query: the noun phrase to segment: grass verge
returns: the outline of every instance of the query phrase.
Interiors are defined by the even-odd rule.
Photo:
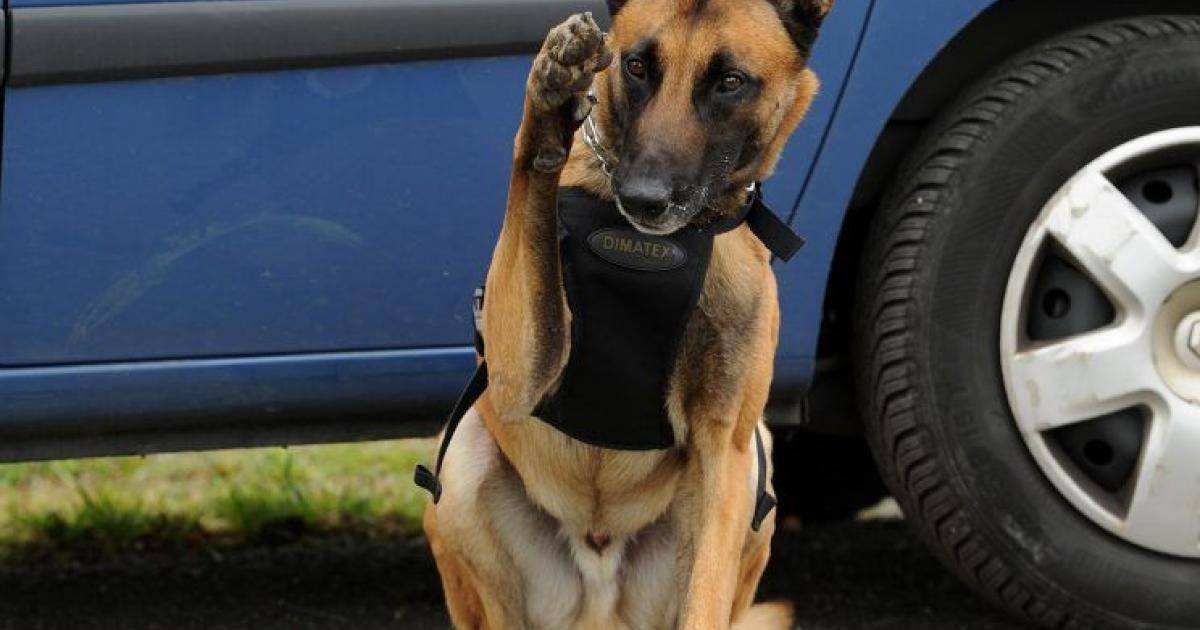
[[[55,554],[105,556],[133,549],[207,549],[245,545],[280,544],[338,532],[367,536],[406,536],[419,532],[420,514],[427,498],[411,481],[414,465],[431,457],[432,443],[426,439],[369,443],[225,451],[0,465],[0,554],[7,557]]]

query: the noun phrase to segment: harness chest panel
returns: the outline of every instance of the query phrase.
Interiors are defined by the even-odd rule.
[[[560,244],[565,292],[572,316],[571,350],[559,388],[534,410],[534,415],[573,438],[597,446],[625,450],[669,449],[675,441],[666,410],[666,394],[683,333],[697,304],[706,277],[713,246],[713,232],[689,227],[667,236],[650,236],[632,229],[612,202],[603,201],[575,189],[562,189],[559,194]]]

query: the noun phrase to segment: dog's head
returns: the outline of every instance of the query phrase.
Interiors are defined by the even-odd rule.
[[[820,25],[834,0],[608,0],[614,19],[609,43],[617,57],[609,71],[598,75],[596,88],[603,102],[596,112],[609,151],[617,158],[611,184],[619,207],[634,226],[646,233],[669,234],[692,222],[709,220],[742,202],[746,185],[769,175],[784,144],[809,107],[819,84],[806,65]]]

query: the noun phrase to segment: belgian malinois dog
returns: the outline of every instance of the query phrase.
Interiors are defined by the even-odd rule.
[[[449,443],[439,501],[425,512],[424,525],[438,565],[451,618],[458,628],[643,629],[789,628],[790,604],[752,604],[775,526],[772,515],[755,532],[750,528],[757,480],[755,433],[761,431],[777,340],[779,313],[770,253],[745,225],[714,237],[710,266],[681,340],[664,397],[675,447],[645,451],[608,450],[579,441],[532,417],[536,405],[559,386],[571,349],[572,314],[564,294],[557,211],[560,187],[575,187],[615,204],[641,234],[667,234],[734,213],[747,202],[747,187],[769,176],[785,142],[804,116],[819,85],[807,63],[818,29],[834,0],[609,0],[614,22],[607,38],[589,15],[575,15],[550,31],[528,77],[522,122],[517,133],[506,213],[487,279],[482,324],[490,382]],[[595,142],[586,143],[580,125],[595,124]]]

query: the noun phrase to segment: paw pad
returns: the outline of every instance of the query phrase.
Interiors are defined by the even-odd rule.
[[[530,94],[537,106],[547,110],[558,108],[573,97],[584,94],[589,88],[596,72],[606,67],[613,57],[604,45],[604,35],[589,13],[575,15],[551,30],[535,62],[530,84]]]

